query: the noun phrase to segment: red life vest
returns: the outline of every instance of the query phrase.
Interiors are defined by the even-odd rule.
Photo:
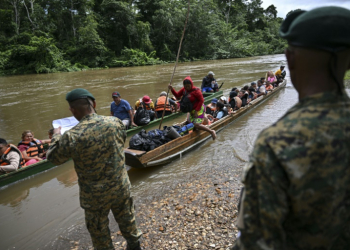
[[[18,146],[23,145],[29,146],[28,147],[27,151],[26,149],[27,156],[32,157],[39,157],[39,154],[44,153],[44,149],[43,146],[39,140],[34,138],[33,141],[27,142],[29,141],[20,141],[18,145]]]
[[[155,111],[160,111],[164,110],[164,106],[165,102],[166,101],[166,105],[165,110],[167,111],[171,111],[171,107],[168,100],[167,101],[166,100],[166,96],[160,96],[157,100],[157,104],[155,108]]]
[[[25,166],[25,160],[23,158],[22,154],[19,150],[15,145],[10,144],[10,145],[2,156],[1,155],[0,161],[0,165],[2,166],[9,165],[10,163],[10,162],[7,158],[7,156],[10,151],[14,151],[19,154],[20,158],[19,165],[18,164],[18,169],[19,169]]]

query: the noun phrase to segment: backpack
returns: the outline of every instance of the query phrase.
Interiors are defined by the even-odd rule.
[[[180,110],[184,113],[191,112],[193,109],[193,105],[191,101],[190,102],[188,95],[190,94],[186,92],[188,91],[184,91],[184,95],[182,97],[180,101]]]
[[[136,125],[141,126],[148,124],[151,120],[149,111],[146,108],[144,103],[140,103],[140,105],[137,110],[134,117],[134,121]]]

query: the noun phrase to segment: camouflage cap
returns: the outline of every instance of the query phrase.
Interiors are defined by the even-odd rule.
[[[67,93],[66,98],[67,101],[70,102],[77,100],[77,99],[90,98],[93,100],[95,100],[94,96],[88,91],[86,89],[78,88]]]
[[[280,36],[288,41],[289,44],[296,46],[315,48],[330,51],[338,51],[350,47],[350,10],[340,7],[330,6],[328,7],[323,7],[314,9],[310,11],[295,11],[286,17],[280,28]]]

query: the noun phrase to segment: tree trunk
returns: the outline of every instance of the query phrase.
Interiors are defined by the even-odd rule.
[[[18,7],[19,0],[8,0],[9,3],[14,7],[15,17],[15,25],[16,23],[15,31],[17,35],[19,35],[20,21],[20,17],[18,8],[19,6]]]
[[[30,16],[29,11],[25,2],[25,0],[23,0],[23,5],[25,6],[28,18],[32,26],[32,30],[34,31],[35,29],[35,25],[33,21],[31,20]]]
[[[71,0],[71,8],[70,12],[71,10],[72,25],[73,35],[75,39],[76,36],[76,29],[74,24],[74,20],[73,7],[73,0]]]
[[[34,4],[35,0],[30,0],[31,8],[32,16],[34,13]]]

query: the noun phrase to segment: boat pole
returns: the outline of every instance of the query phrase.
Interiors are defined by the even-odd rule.
[[[182,35],[179,46],[176,60],[174,68],[173,73],[170,80],[170,86],[172,83],[173,79],[176,69],[178,61],[181,48],[181,47],[185,32],[190,10],[190,0],[188,0],[188,7],[187,14],[186,18]],[[159,125],[159,129],[161,129],[161,127],[165,112],[167,102],[169,93],[169,89],[168,87],[167,92],[166,99],[164,105],[163,113],[162,114],[162,118]],[[170,103],[169,104],[170,106]]]

